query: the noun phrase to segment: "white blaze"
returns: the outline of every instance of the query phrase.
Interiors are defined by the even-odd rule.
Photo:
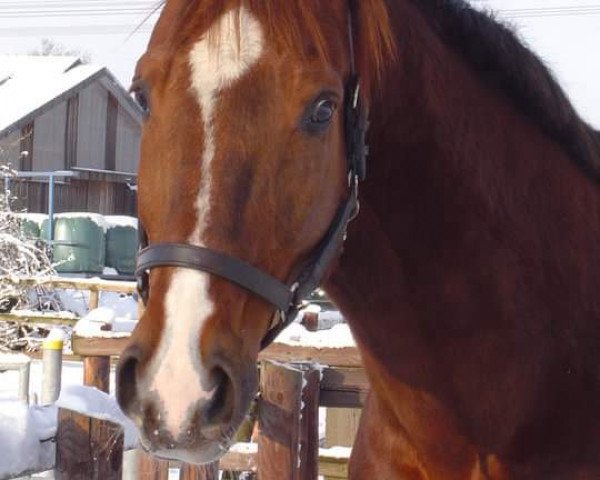
[[[209,276],[201,272],[185,269],[176,269],[165,298],[165,324],[160,344],[150,367],[150,390],[157,393],[162,402],[162,413],[166,427],[175,438],[182,433],[198,400],[210,398],[215,388],[206,384],[207,371],[200,362],[199,340],[205,323],[213,311],[214,306],[208,294]],[[261,25],[245,7],[238,10],[233,10],[222,15],[193,47],[189,56],[191,71],[191,85],[200,107],[204,131],[204,149],[202,153],[201,182],[195,204],[197,222],[188,242],[203,247],[203,238],[210,212],[211,180],[211,165],[215,151],[213,126],[215,109],[219,94],[243,76],[259,59],[263,50],[263,35]]]

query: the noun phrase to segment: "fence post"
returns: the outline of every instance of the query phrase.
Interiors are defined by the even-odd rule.
[[[262,480],[316,480],[318,467],[318,396],[320,373],[309,366],[288,366],[266,361],[261,362],[260,383],[261,396],[259,406],[258,471],[258,477]]]
[[[123,432],[120,426],[104,420],[95,419],[67,410],[59,409],[57,433],[56,438],[56,461],[55,476],[56,480],[122,480]]]
[[[160,460],[144,452],[140,452],[138,465],[139,473],[139,480],[168,480],[169,472],[169,462],[166,460]]]
[[[179,479],[182,480],[218,480],[219,476],[218,475],[219,470],[218,465],[218,461],[210,464],[201,466],[195,466],[187,464],[182,464],[181,467]]]
[[[99,298],[100,292],[96,289],[92,289],[92,287],[89,291],[89,295],[88,308],[89,311],[96,309],[99,305]]]
[[[84,385],[94,387],[102,391],[107,393],[109,392],[110,372],[110,356],[91,356],[83,358],[84,370]]]

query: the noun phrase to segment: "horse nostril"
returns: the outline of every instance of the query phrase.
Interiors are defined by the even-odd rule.
[[[141,356],[141,351],[138,346],[134,345],[127,348],[122,354],[117,367],[116,378],[116,394],[117,400],[122,410],[127,413],[132,413],[137,399],[137,367],[140,362]]]
[[[204,410],[204,417],[207,424],[229,423],[233,414],[234,400],[234,390],[233,383],[229,376],[223,368],[219,367],[215,367],[211,372],[212,381],[216,388],[210,400]]]

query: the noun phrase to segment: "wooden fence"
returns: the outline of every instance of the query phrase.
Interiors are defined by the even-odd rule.
[[[218,470],[257,472],[260,480],[316,480],[317,475],[324,475],[327,480],[348,478],[348,454],[337,449],[325,449],[319,447],[318,416],[319,406],[348,409],[360,409],[368,390],[368,383],[357,347],[329,348],[290,345],[275,342],[259,355],[260,393],[258,413],[258,444],[235,444],[217,464],[201,467],[181,464],[180,479],[212,480],[218,478]],[[72,412],[61,411],[57,439],[56,479],[122,479],[122,432],[108,422],[89,418]],[[111,357],[118,357],[129,340],[124,336],[81,337],[74,335],[72,339],[72,351],[83,358],[84,384],[108,392]],[[58,278],[46,280],[43,285],[64,288],[90,290],[90,308],[96,308],[100,291],[134,292],[135,284],[131,282],[115,282],[84,279],[70,279]],[[169,463],[140,453],[138,468],[138,479],[167,480]]]
[[[356,347],[334,348],[322,348],[274,343],[259,356],[260,380],[260,396],[258,414],[259,431],[257,452],[251,444],[238,444],[212,468],[187,466],[182,467],[181,479],[216,479],[217,469],[239,471],[257,471],[260,480],[315,480],[318,474],[331,479],[347,478],[347,455],[336,455],[332,450],[319,448],[318,406],[338,408],[360,408],[368,390],[368,382]],[[109,391],[109,377],[110,357],[119,355],[127,343],[127,338],[113,338],[73,337],[72,342],[73,351],[84,358],[84,384]],[[141,462],[139,479],[166,479],[169,463],[143,455]],[[115,471],[115,476],[102,478],[119,478],[120,473]],[[106,463],[111,460],[105,456]]]

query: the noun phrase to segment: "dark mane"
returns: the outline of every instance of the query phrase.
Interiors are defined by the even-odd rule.
[[[563,90],[546,66],[518,37],[513,30],[489,14],[474,9],[463,0],[412,0],[415,5],[423,11],[430,24],[445,43],[461,54],[464,59],[480,76],[484,82],[509,97],[520,111],[541,128],[544,133],[557,141],[571,158],[590,177],[600,182],[600,135],[581,119]]]

